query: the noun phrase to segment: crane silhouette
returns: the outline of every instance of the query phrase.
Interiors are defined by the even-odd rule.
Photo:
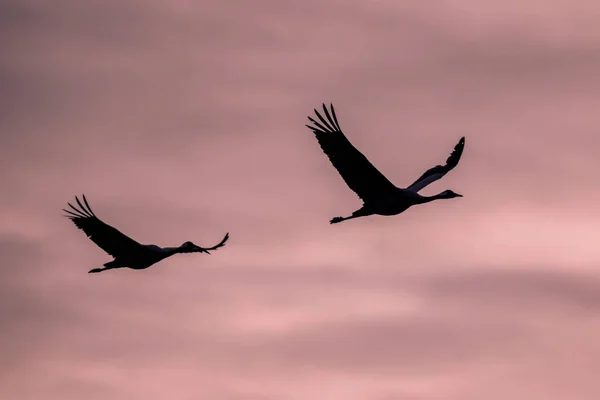
[[[89,271],[89,273],[96,273],[115,268],[145,269],[166,258],[179,253],[206,253],[224,246],[229,237],[228,232],[221,242],[212,247],[206,248],[200,247],[189,241],[178,247],[161,247],[154,245],[144,245],[139,243],[96,217],[88,203],[84,194],[82,203],[76,195],[75,199],[80,209],[67,202],[71,210],[62,209],[67,213],[66,217],[73,221],[77,228],[81,229],[87,236],[91,240],[108,254],[114,257],[114,260],[103,264],[104,268],[96,268]]]
[[[324,103],[323,108],[326,119],[315,109],[315,113],[320,122],[308,116],[309,121],[314,125],[306,125],[315,135],[320,146],[349,188],[355,192],[363,201],[363,206],[347,217],[335,217],[330,220],[331,224],[351,219],[372,215],[381,215],[388,216],[400,214],[414,205],[427,203],[439,199],[449,199],[463,196],[450,190],[446,190],[434,196],[422,196],[418,192],[431,183],[443,177],[457,165],[463,152],[465,141],[465,137],[461,138],[448,158],[445,165],[438,165],[428,170],[412,184],[406,188],[398,188],[392,183],[358,150],[354,147],[341,130],[332,104],[330,104],[331,114]]]

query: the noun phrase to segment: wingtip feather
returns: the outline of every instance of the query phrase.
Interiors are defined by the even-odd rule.
[[[77,196],[75,196],[76,201],[79,206],[80,206],[81,210],[81,212],[87,216],[88,217],[92,217],[91,213],[85,207]]]
[[[71,209],[75,211],[74,214],[73,212],[69,212],[71,213],[75,215],[80,218],[86,218],[87,216],[80,210],[75,207],[70,203],[68,201],[68,206],[72,208]]]
[[[316,111],[316,109],[315,108],[315,112],[320,121],[322,122],[325,127],[327,127],[327,130],[331,132],[333,132],[337,129],[331,127],[329,123],[333,124],[331,121],[331,117],[330,117],[327,109],[324,103],[323,106],[324,112],[329,122],[324,119],[321,115],[321,114]]]
[[[95,213],[94,213],[89,204],[85,196],[85,194],[82,194],[83,199],[86,206],[88,210],[94,218],[95,217],[96,217]]]

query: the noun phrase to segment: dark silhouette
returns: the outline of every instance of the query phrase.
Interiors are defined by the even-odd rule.
[[[450,190],[446,190],[434,196],[422,196],[417,192],[434,181],[441,178],[458,164],[464,148],[465,138],[461,138],[446,162],[444,166],[439,165],[430,169],[406,189],[398,188],[373,166],[366,157],[351,144],[340,128],[334,109],[331,104],[331,115],[324,103],[323,108],[327,121],[315,110],[316,115],[321,122],[317,122],[309,116],[308,118],[315,126],[306,125],[315,135],[322,149],[347,184],[363,201],[363,206],[348,217],[336,217],[330,220],[331,224],[354,218],[372,215],[383,215],[387,216],[400,214],[413,205],[421,204],[440,199],[448,199],[463,196]]]
[[[97,245],[107,253],[115,258],[114,260],[104,264],[104,268],[96,268],[89,271],[89,273],[95,273],[117,268],[145,269],[158,262],[177,253],[192,253],[197,252],[211,254],[208,252],[223,247],[229,236],[228,232],[220,243],[210,248],[202,248],[189,241],[178,247],[168,247],[162,248],[155,245],[143,245],[132,239],[111,226],[98,219],[91,209],[84,195],[83,196],[84,206],[77,197],[75,197],[80,209],[68,203],[73,211],[62,209],[67,213],[66,217],[72,220],[77,227],[83,231]]]

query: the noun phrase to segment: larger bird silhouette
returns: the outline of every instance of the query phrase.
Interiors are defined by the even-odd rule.
[[[426,203],[439,199],[449,199],[463,196],[450,190],[446,190],[434,196],[422,196],[418,192],[431,183],[441,178],[458,165],[464,148],[465,138],[461,138],[448,158],[445,165],[438,165],[428,170],[407,188],[398,188],[393,184],[358,150],[354,147],[341,130],[332,104],[330,113],[324,103],[323,108],[326,119],[315,109],[315,113],[320,121],[307,117],[314,126],[306,125],[315,135],[323,151],[349,187],[363,200],[363,206],[347,217],[336,217],[330,220],[331,224],[351,219],[372,215],[381,215],[388,216],[400,214],[412,206]]]
[[[154,245],[143,245],[122,233],[118,230],[97,218],[90,207],[84,194],[83,203],[75,196],[79,209],[68,203],[71,210],[62,209],[67,213],[66,217],[72,220],[75,225],[80,229],[98,246],[115,259],[104,264],[104,268],[96,268],[89,271],[89,273],[96,273],[115,268],[145,269],[166,258],[179,253],[206,253],[224,246],[229,237],[228,232],[221,242],[214,246],[207,248],[200,247],[189,241],[178,247],[161,247]]]

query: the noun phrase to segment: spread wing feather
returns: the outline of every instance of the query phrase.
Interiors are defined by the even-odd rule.
[[[309,116],[308,118],[313,125],[306,125],[314,133],[321,148],[348,186],[352,190],[366,203],[396,191],[396,187],[358,150],[351,144],[342,131],[338,122],[333,105],[331,105],[331,114],[323,103],[325,118],[315,109],[316,116],[319,122]]]
[[[225,237],[223,238],[221,242],[214,246],[208,248],[204,248],[204,250],[209,250],[209,251],[218,249],[219,248],[225,245],[225,244],[229,238],[229,233],[226,233]]]
[[[82,230],[87,236],[91,240],[108,254],[116,258],[121,257],[141,249],[142,245],[96,217],[88,203],[84,194],[83,197],[83,205],[77,196],[76,201],[79,207],[78,208],[69,203],[68,204],[71,210],[62,209],[67,213],[66,217],[73,221],[76,227]]]
[[[465,137],[462,137],[455,146],[453,151],[447,159],[445,165],[438,165],[428,170],[406,189],[408,189],[417,192],[433,182],[441,178],[450,171],[456,167],[463,153],[465,141]]]

